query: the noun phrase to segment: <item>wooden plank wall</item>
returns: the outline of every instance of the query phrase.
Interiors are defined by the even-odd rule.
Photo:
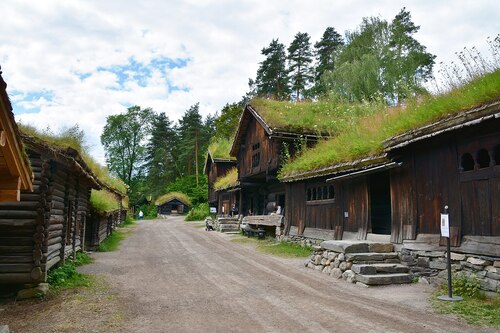
[[[257,174],[266,171],[268,164],[268,162],[271,158],[271,141],[267,135],[265,129],[258,123],[254,117],[251,118],[248,124],[245,136],[243,140],[238,159],[240,163],[240,177],[245,177]],[[257,152],[257,150],[253,151],[253,145],[259,143],[260,161],[259,165],[252,169],[252,155]]]

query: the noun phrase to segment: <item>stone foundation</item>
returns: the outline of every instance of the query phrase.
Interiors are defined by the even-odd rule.
[[[452,273],[461,272],[467,276],[475,276],[479,279],[482,290],[494,292],[500,292],[500,258],[496,258],[476,255],[450,252]],[[400,261],[410,267],[410,271],[414,276],[424,278],[430,283],[440,284],[446,282],[447,276],[447,264],[445,251],[433,251],[411,250],[402,248],[399,253]]]

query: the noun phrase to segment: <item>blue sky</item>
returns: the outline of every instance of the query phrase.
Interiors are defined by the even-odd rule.
[[[99,138],[107,116],[123,112],[130,104],[153,108],[156,112],[165,112],[173,120],[178,120],[189,106],[199,102],[202,115],[213,114],[227,103],[238,101],[246,93],[248,78],[254,78],[261,57],[260,50],[276,37],[287,46],[297,32],[309,32],[313,43],[319,39],[326,28],[332,26],[342,34],[347,30],[354,30],[365,16],[377,16],[390,21],[404,6],[411,12],[413,21],[421,27],[416,37],[429,51],[437,56],[436,63],[456,60],[454,53],[465,47],[477,46],[486,53],[486,36],[496,36],[500,31],[500,1],[468,1],[462,0],[429,1],[316,0],[314,4],[301,0],[247,0],[235,1],[227,0],[141,1],[51,0],[39,1],[17,0],[2,0],[0,4],[0,63],[17,120],[41,128],[49,126],[55,130],[77,124],[85,131],[94,156],[101,161],[105,161]]]

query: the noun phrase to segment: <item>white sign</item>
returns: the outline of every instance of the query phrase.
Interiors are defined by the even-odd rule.
[[[449,238],[449,215],[447,214],[441,214],[441,222],[440,226],[441,230],[441,236]]]
[[[215,207],[210,207],[210,213],[217,213],[217,208]]]

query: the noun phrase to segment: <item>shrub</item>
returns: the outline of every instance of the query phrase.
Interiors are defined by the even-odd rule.
[[[79,266],[91,263],[92,262],[92,258],[86,254],[81,252],[78,252],[75,260],[68,260],[62,265],[50,270],[48,274],[47,280],[49,284],[53,287],[58,288],[67,288],[83,286],[90,286],[92,280],[87,276],[77,272],[76,267]]]
[[[208,203],[202,203],[195,206],[191,209],[187,215],[185,220],[188,221],[199,221],[203,220],[208,216],[210,215],[210,211]]]
[[[481,298],[483,294],[480,289],[480,282],[478,278],[474,275],[467,275],[463,273],[455,274],[455,275],[452,281],[452,286],[454,294],[456,294],[464,297],[477,298]]]

